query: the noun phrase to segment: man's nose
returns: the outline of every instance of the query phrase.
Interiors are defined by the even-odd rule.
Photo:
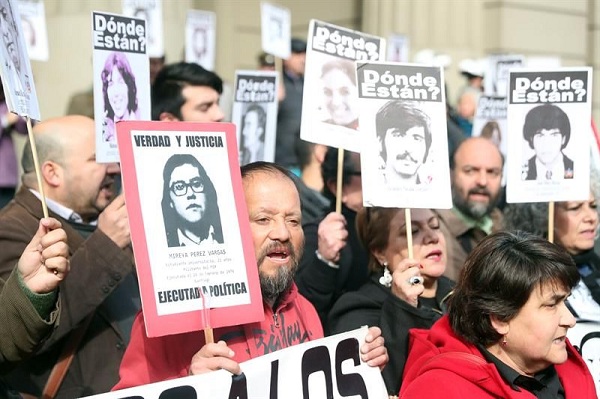
[[[120,166],[118,163],[110,163],[106,165],[106,174],[111,175],[119,174],[121,173]]]
[[[222,122],[225,116],[222,110],[219,105],[215,105],[214,108],[213,112],[212,119],[214,122]]]
[[[287,242],[290,238],[290,233],[288,227],[285,222],[285,220],[274,220],[269,236],[273,240],[283,242]]]
[[[479,173],[477,176],[477,184],[480,186],[487,186],[487,171],[483,170],[479,172]]]

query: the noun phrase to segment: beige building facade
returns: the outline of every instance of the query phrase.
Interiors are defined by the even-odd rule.
[[[600,120],[600,0],[331,0],[326,2],[319,0],[273,0],[272,2],[289,8],[292,13],[292,29],[295,36],[306,37],[309,19],[314,18],[386,37],[394,32],[409,37],[411,55],[425,47],[450,55],[453,61],[446,71],[449,101],[453,101],[463,81],[457,70],[458,62],[464,58],[478,58],[493,53],[518,53],[528,57],[541,56],[559,56],[563,66],[593,66],[596,76],[594,80],[594,116],[597,124]],[[122,0],[45,0],[50,52],[50,60],[46,62],[32,62],[43,119],[65,114],[69,97],[75,92],[89,89],[92,84],[91,16],[93,10],[120,13]],[[260,49],[260,0],[163,0],[165,43],[167,62],[182,60],[184,48],[184,29],[186,13],[189,8],[215,11],[217,16],[217,49],[216,71],[226,80],[232,81],[236,69],[255,67]]]

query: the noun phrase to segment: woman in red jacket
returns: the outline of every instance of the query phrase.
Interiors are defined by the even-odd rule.
[[[566,338],[567,330],[575,325],[575,319],[564,302],[579,280],[579,274],[572,259],[563,249],[543,239],[524,233],[501,232],[489,236],[476,247],[467,260],[450,303],[448,316],[444,316],[429,330],[411,330],[411,347],[406,366],[400,397],[404,399],[419,398],[551,398],[578,399],[597,398],[593,380],[583,360]]]

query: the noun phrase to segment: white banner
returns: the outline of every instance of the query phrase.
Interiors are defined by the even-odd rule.
[[[240,364],[243,374],[239,376],[233,376],[225,370],[221,370],[205,374],[136,387],[90,397],[96,399],[134,399],[184,398],[188,399],[203,398],[219,399],[238,398],[344,398],[352,397],[369,398],[389,398],[379,369],[361,362],[359,348],[363,343],[368,330],[366,326],[356,330],[305,343],[265,355]]]

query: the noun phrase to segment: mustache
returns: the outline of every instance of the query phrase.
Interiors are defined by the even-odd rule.
[[[469,195],[474,194],[481,195],[485,195],[489,197],[491,197],[491,194],[489,190],[485,188],[474,188],[468,191],[468,193]]]
[[[408,160],[414,163],[415,163],[418,161],[412,157],[410,153],[405,151],[401,154],[397,155],[396,158],[397,160],[401,160],[403,161]]]
[[[281,249],[283,246],[288,253],[293,263],[297,261],[296,252],[293,246],[289,241],[284,243],[276,241],[271,241],[267,246],[262,249],[258,255],[257,260],[258,264],[260,265],[269,253],[275,252]]]

